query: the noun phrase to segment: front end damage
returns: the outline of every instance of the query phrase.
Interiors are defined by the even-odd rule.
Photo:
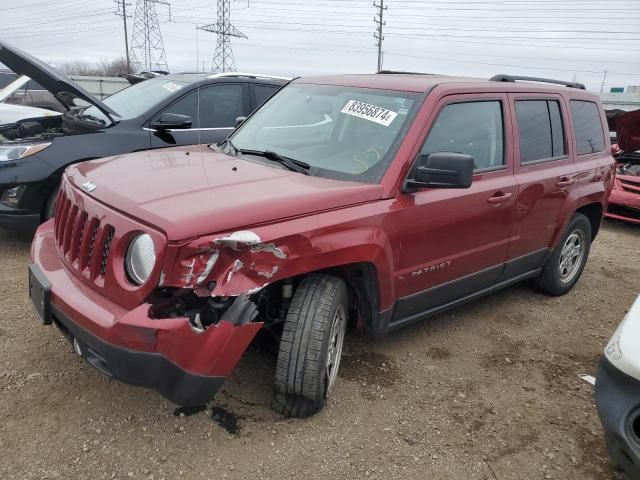
[[[51,320],[71,341],[77,353],[103,373],[128,383],[153,388],[175,403],[186,406],[198,405],[210,400],[237,363],[257,333],[267,323],[271,329],[285,316],[293,289],[290,281],[282,278],[287,251],[272,243],[264,243],[255,232],[242,231],[220,236],[205,237],[178,245],[167,245],[158,284],[141,304],[133,308],[123,305],[113,296],[96,295],[95,286],[88,282],[78,282],[78,272],[74,271],[67,255],[60,256],[60,242],[56,246],[55,222],[47,222],[37,230],[32,249],[33,268],[52,285],[51,300]],[[110,260],[117,261],[123,257],[117,252],[118,238],[112,240],[116,250],[108,254]],[[81,250],[86,242],[80,242],[78,256],[82,258]],[[69,242],[69,249],[73,251],[73,236]]]
[[[287,252],[285,247],[278,247],[274,243],[262,241],[258,234],[252,231],[237,231],[227,235],[204,237],[175,248],[168,248],[158,288],[152,299],[151,315],[155,318],[186,316],[194,332],[203,333],[211,326],[217,324],[222,318],[237,317],[239,299],[247,299],[260,310],[260,318],[269,320],[269,324],[276,323],[291,296],[292,286],[286,275]],[[274,312],[273,304],[278,304]],[[270,308],[261,308],[268,304]]]

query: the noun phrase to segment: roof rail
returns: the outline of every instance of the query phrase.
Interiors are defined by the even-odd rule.
[[[497,74],[490,78],[490,81],[505,82],[509,82],[524,81],[546,83],[561,85],[571,88],[575,88],[585,90],[585,85],[580,83],[574,82],[567,82],[559,80],[543,78],[523,76],[502,74]]]
[[[433,74],[421,72],[413,72],[401,71],[385,70],[381,70],[375,73],[380,74],[397,74],[418,75],[433,75]]]
[[[208,76],[207,78],[212,78],[235,77],[241,77],[258,78],[276,80],[282,80],[289,81],[292,79],[288,77],[269,75],[253,73],[233,72],[225,72],[223,73],[216,73]]]

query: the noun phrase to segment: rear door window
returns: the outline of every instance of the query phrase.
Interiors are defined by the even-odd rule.
[[[565,147],[564,132],[559,102],[551,100],[517,100],[515,103],[519,134],[520,156],[521,163],[533,162],[565,156]]]
[[[449,104],[443,108],[433,125],[423,146],[421,153],[426,154],[441,152],[450,152],[467,154],[474,158],[474,170],[478,171],[497,168],[505,165],[504,156],[504,139],[502,105],[500,101],[475,101]]]
[[[574,126],[577,151],[577,155],[582,155],[600,152],[604,151],[605,146],[604,133],[599,110],[597,104],[587,101],[570,100],[570,107]]]

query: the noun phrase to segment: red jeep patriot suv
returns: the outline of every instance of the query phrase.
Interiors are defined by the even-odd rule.
[[[298,79],[290,83],[241,124],[220,146],[205,145],[140,152],[69,166],[63,178],[54,219],[40,226],[33,243],[29,293],[44,323],[57,325],[72,343],[77,353],[105,374],[130,383],[153,388],[181,406],[208,402],[229,374],[259,329],[270,329],[279,339],[273,408],[288,416],[306,416],[321,409],[335,382],[347,326],[375,337],[528,278],[542,291],[555,296],[567,293],[579,279],[600,224],[614,179],[614,162],[605,130],[606,118],[597,98],[576,84],[501,75],[491,81],[386,72],[370,75],[346,75]]]

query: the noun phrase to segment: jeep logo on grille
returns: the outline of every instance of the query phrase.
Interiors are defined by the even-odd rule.
[[[84,183],[83,182],[82,187],[85,191],[90,192],[94,191],[96,189],[96,185],[92,182],[90,181],[88,181]]]

